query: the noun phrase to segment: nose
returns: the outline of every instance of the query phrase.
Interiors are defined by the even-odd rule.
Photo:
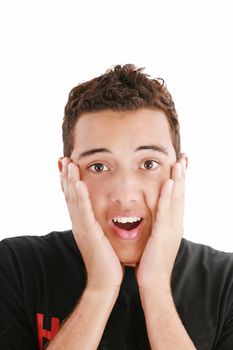
[[[117,203],[121,205],[122,207],[126,207],[141,201],[143,197],[143,192],[139,182],[135,178],[134,176],[126,174],[122,174],[115,178],[112,184],[111,185],[112,190],[111,191],[110,198],[113,203]]]

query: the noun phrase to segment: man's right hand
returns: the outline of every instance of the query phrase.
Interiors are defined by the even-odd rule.
[[[72,224],[72,230],[75,240],[82,255],[87,271],[87,288],[103,291],[106,290],[115,290],[119,289],[123,278],[124,268],[121,264],[110,243],[103,231],[100,225],[95,219],[90,200],[87,188],[83,181],[80,181],[79,169],[77,165],[74,164],[70,158],[65,157],[62,162],[63,166],[61,177],[61,184],[65,197]]]

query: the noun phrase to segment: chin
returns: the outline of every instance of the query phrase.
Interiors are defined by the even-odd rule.
[[[112,246],[121,264],[134,266],[140,262],[145,246],[147,242],[148,238],[146,240],[144,237],[144,240],[140,242],[132,242],[132,244],[127,244],[129,243],[128,241],[126,245],[125,243],[127,242],[120,242],[115,240],[109,239]]]
[[[129,252],[126,254],[122,254],[122,252],[118,253],[117,251],[117,255],[120,261],[123,265],[135,266],[140,260],[141,258],[142,252],[135,252],[131,254]]]

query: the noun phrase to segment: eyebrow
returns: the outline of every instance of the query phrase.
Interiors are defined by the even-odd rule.
[[[144,146],[140,146],[135,149],[135,153],[136,151],[145,150],[151,150],[159,152],[164,154],[168,156],[168,151],[164,146],[158,145],[142,145]]]
[[[136,148],[135,151],[136,152],[143,150],[151,150],[162,153],[163,154],[167,156],[168,156],[168,152],[166,148],[160,145],[143,145]],[[79,159],[90,156],[97,153],[108,153],[112,154],[112,153],[109,149],[103,148],[94,148],[96,149],[91,149],[83,152],[79,155],[78,159]]]

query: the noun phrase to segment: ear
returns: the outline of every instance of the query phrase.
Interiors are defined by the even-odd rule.
[[[62,161],[64,157],[59,157],[58,162],[58,167],[60,174],[62,171],[63,166]]]
[[[181,153],[180,159],[178,160],[184,159],[186,163],[186,169],[187,171],[189,160],[188,155],[185,153]]]

